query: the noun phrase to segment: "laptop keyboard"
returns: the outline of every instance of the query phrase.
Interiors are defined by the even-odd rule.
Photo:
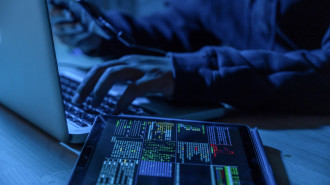
[[[111,115],[114,110],[118,98],[114,96],[107,95],[101,103],[99,107],[94,107],[91,105],[92,99],[89,95],[84,102],[78,105],[72,103],[72,99],[75,94],[77,89],[80,83],[76,81],[62,75],[60,75],[61,86],[62,90],[62,94],[64,102],[65,112],[67,119],[73,122],[82,127],[86,127],[87,126],[92,125],[94,120],[97,115]],[[149,115],[153,114],[153,113],[141,107],[130,105],[124,113],[124,114],[137,115]]]

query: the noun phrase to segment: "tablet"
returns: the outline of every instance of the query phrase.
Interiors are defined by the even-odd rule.
[[[266,184],[275,184],[271,169],[265,156],[261,142],[256,129],[251,129],[244,125],[182,120],[127,116],[99,116],[95,121],[94,126],[83,148],[72,174],[69,184],[113,184],[146,185],[150,184],[161,185],[194,185],[207,184],[213,185]]]

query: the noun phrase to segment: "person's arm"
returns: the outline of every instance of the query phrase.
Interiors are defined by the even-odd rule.
[[[94,98],[94,105],[98,106],[111,87],[118,82],[130,82],[128,87],[117,103],[115,113],[120,113],[137,97],[150,93],[160,93],[172,99],[189,103],[222,102],[228,103],[239,108],[258,109],[273,109],[278,110],[311,113],[329,113],[330,108],[330,28],[323,40],[322,49],[311,51],[301,50],[284,53],[262,50],[249,50],[241,51],[227,47],[207,47],[197,52],[191,53],[169,53],[168,58],[136,55],[107,62],[94,67],[80,85],[73,101],[80,104],[91,93]]]
[[[217,45],[221,42],[216,38],[212,34],[205,30],[202,24],[198,9],[200,1],[193,2],[184,0],[185,1],[174,1],[162,12],[154,13],[149,16],[139,17],[137,18],[121,12],[113,11],[105,12],[108,20],[118,31],[122,31],[135,40],[137,45],[139,45],[161,49],[166,51],[183,52],[195,51],[206,45]],[[101,46],[88,54],[103,56],[110,52],[116,53],[121,56],[127,54],[131,54],[129,49],[126,48],[116,41],[110,40],[104,40]]]
[[[284,53],[279,53],[270,51],[256,50],[251,50],[241,51],[227,47],[206,47],[198,52],[181,54],[177,53],[170,54],[173,60],[175,85],[174,98],[180,100],[191,102],[225,102],[241,108],[266,107],[273,108],[279,110],[289,110],[309,112],[326,112],[330,110],[330,29],[328,29],[326,35],[323,39],[322,48],[317,50],[311,51],[301,50]]]
[[[161,57],[137,55],[129,55],[116,60],[112,60],[95,66],[90,70],[85,78],[78,88],[73,100],[74,103],[82,103],[89,94],[93,97],[92,105],[96,107],[99,106],[105,96],[106,96],[113,85],[119,82],[125,82],[129,85],[127,87],[119,99],[114,110],[113,114],[119,114],[127,108],[135,98],[143,96],[149,93],[162,93],[165,97],[169,97],[173,94],[174,88],[173,75],[173,71],[170,58],[165,57]]]
[[[199,13],[200,1],[181,0],[183,1],[172,1],[166,9],[162,12],[152,14],[148,16],[137,18],[121,12],[113,11],[104,12],[107,19],[117,31],[121,31],[136,41],[137,45],[161,49],[166,51],[181,52],[186,52],[198,50],[205,45],[217,45],[221,42],[207,31],[203,27]],[[80,5],[74,2],[66,3],[56,0],[49,0],[51,7],[51,19],[53,23],[54,33],[64,42],[72,46],[81,48],[87,55],[114,58],[129,54],[139,54],[134,50],[128,48],[117,40],[112,38],[103,38],[100,29],[87,12],[82,9]]]

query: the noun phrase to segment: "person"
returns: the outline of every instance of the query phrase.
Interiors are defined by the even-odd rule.
[[[330,1],[326,0],[233,0],[229,1],[221,0],[182,0],[168,2],[168,7],[166,11],[153,14],[149,16],[136,18],[124,13],[113,11],[104,13],[109,22],[118,30],[133,38],[137,44],[145,46],[164,50],[168,53],[163,57],[157,56],[139,55],[123,45],[117,39],[105,36],[85,10],[74,3],[56,4],[51,11],[55,34],[64,42],[74,47],[78,47],[88,55],[114,59],[93,67],[81,84],[74,99],[74,103],[80,103],[91,93],[94,99],[95,107],[99,104],[110,88],[117,82],[128,82],[128,87],[119,100],[115,113],[120,113],[137,97],[150,93],[161,93],[170,100],[194,103],[224,102],[242,109],[265,109],[311,113],[330,113]]]

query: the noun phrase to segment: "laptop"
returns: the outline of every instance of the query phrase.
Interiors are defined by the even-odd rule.
[[[108,97],[102,103],[101,107],[95,108],[89,105],[89,98],[81,105],[74,105],[70,101],[75,89],[83,78],[83,74],[68,70],[59,72],[58,68],[49,18],[46,0],[34,0],[30,1],[22,0],[0,0],[0,103],[62,142],[71,143],[80,143],[84,142],[92,126],[94,119],[97,115],[110,115],[113,106],[116,102],[118,93],[111,90]],[[154,101],[147,98],[141,98],[133,103],[124,114],[192,119],[206,120],[222,116],[225,112],[225,108],[221,105],[200,107],[182,106],[169,105],[166,101]]]

